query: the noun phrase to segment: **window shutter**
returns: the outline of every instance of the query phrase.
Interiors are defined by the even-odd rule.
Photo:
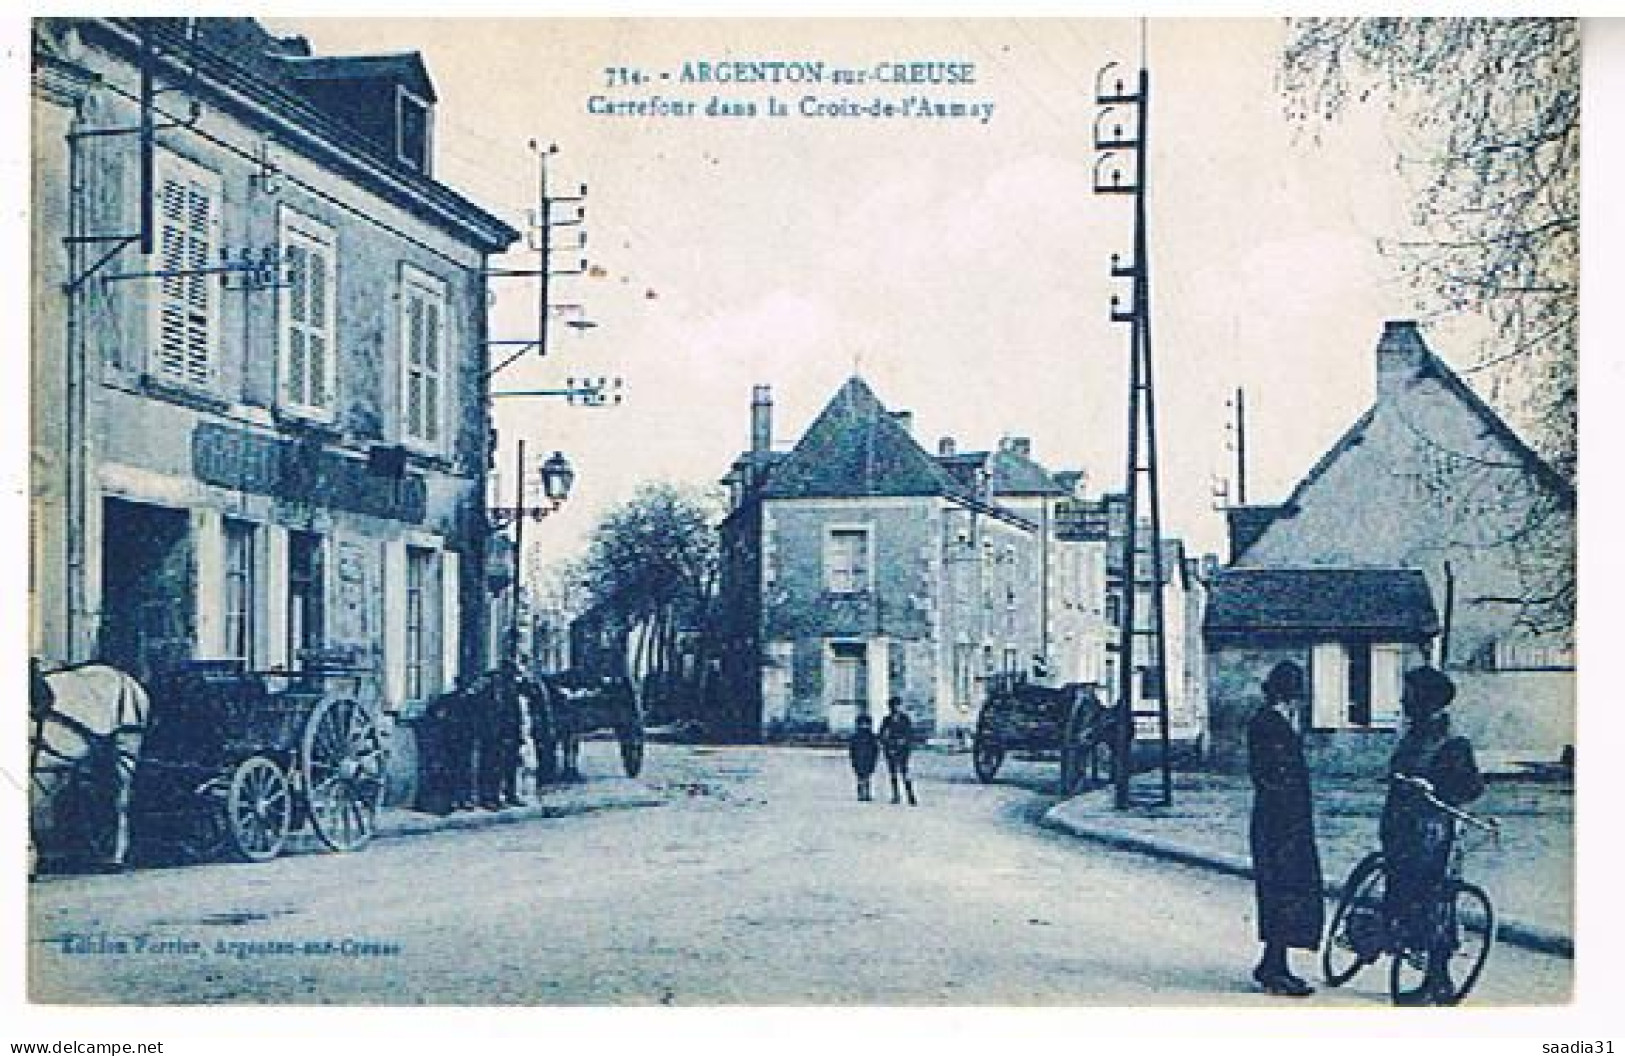
[[[441,343],[442,339],[441,306],[433,300],[424,300],[423,345],[424,382],[423,405],[423,437],[430,444],[440,443],[441,415]]]
[[[329,380],[333,367],[330,358],[332,319],[329,309],[328,285],[331,273],[327,250],[322,247],[312,247],[308,250],[309,260],[308,402],[312,407],[327,408],[331,397]]]
[[[1313,647],[1311,658],[1311,710],[1312,726],[1317,729],[1336,729],[1345,725],[1347,705],[1347,660],[1341,643],[1320,643]]]
[[[1388,727],[1397,725],[1400,713],[1400,699],[1403,681],[1402,660],[1402,646],[1394,643],[1377,643],[1372,646],[1371,665],[1371,722],[1373,726]]]
[[[456,685],[460,672],[460,624],[461,620],[459,580],[460,554],[450,551],[443,551],[441,555],[442,563],[442,645],[443,649],[442,672],[443,687],[449,689]]]
[[[214,264],[215,230],[218,221],[214,189],[199,175],[183,170],[179,161],[168,161],[157,192],[158,247],[162,277],[158,280],[154,369],[169,378],[196,385],[208,385],[213,375],[212,348],[217,306],[216,277],[199,271]]]
[[[190,514],[190,525],[194,551],[194,611],[196,615],[196,659],[215,659],[225,655],[225,549],[224,520],[220,511],[211,509],[193,509]]]
[[[406,622],[406,574],[407,552],[405,542],[397,540],[383,542],[383,613],[384,691],[386,707],[397,708],[405,701]]]
[[[308,248],[301,243],[293,242],[287,248],[289,267],[289,285],[287,289],[287,321],[286,400],[294,405],[308,405],[311,375],[307,333],[310,316],[309,292],[310,272],[310,256]]]

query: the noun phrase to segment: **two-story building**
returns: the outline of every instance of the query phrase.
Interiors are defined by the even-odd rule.
[[[361,690],[389,715],[405,716],[488,655],[483,496],[491,439],[486,391],[486,260],[515,241],[518,232],[433,177],[434,86],[417,54],[315,56],[302,38],[276,38],[252,19],[47,18],[34,23],[32,645],[47,667],[99,658],[144,678],[195,659],[236,659],[251,669],[291,669],[335,655],[368,672]]]
[[[1102,514],[1099,533],[1077,530],[1081,473],[1053,474],[1035,461],[1027,438],[1006,436],[994,450],[960,451],[952,439],[941,440],[933,457],[913,438],[911,414],[886,409],[861,379],[853,378],[838,392],[790,451],[773,450],[770,393],[759,385],[753,399],[752,442],[725,480],[732,492],[731,512],[722,525],[722,575],[718,609],[725,617],[721,687],[729,731],[740,737],[842,732],[858,714],[879,714],[890,697],[898,696],[925,730],[946,736],[972,728],[992,677],[1013,675],[1097,685],[1110,698],[1116,632],[1109,623],[1112,604],[1108,532]],[[1170,637],[1186,635],[1185,563],[1176,546],[1169,555]],[[1168,656],[1178,691],[1185,691],[1187,654],[1176,646]]]

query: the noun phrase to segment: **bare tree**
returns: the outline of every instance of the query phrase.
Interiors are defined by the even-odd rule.
[[[720,505],[715,495],[667,483],[642,485],[630,500],[604,514],[577,569],[595,623],[613,629],[630,675],[641,685],[646,700],[654,711],[690,710],[703,695],[702,679],[709,666],[706,655],[719,563],[717,525]]]
[[[1492,402],[1529,427],[1533,447],[1568,481],[1575,480],[1576,456],[1579,224],[1580,39],[1576,20],[1535,18],[1359,19],[1291,19],[1283,59],[1283,84],[1291,117],[1313,123],[1333,121],[1351,106],[1381,100],[1413,131],[1400,167],[1414,181],[1413,213],[1422,237],[1384,243],[1402,262],[1428,310],[1439,313],[1470,313],[1489,321],[1491,331],[1473,362],[1462,367]]]
[[[1572,628],[1576,586],[1573,485],[1577,471],[1580,38],[1574,19],[1489,19],[1311,18],[1290,20],[1281,78],[1290,117],[1305,124],[1326,125],[1354,106],[1381,101],[1409,130],[1399,169],[1411,180],[1413,221],[1421,236],[1383,240],[1383,250],[1398,258],[1428,315],[1466,314],[1487,321],[1489,330],[1472,361],[1458,368],[1504,415],[1524,425],[1537,458],[1490,463],[1440,447],[1424,474],[1436,489],[1525,511],[1500,530],[1500,544],[1512,551],[1523,585],[1519,599],[1480,599],[1519,605],[1521,625],[1535,633]]]

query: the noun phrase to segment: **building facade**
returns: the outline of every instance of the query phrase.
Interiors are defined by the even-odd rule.
[[[1247,625],[1227,622],[1234,613],[1249,613],[1253,629],[1275,635],[1295,618],[1296,599],[1329,574],[1379,577],[1351,594],[1343,627],[1327,609],[1301,657],[1310,673],[1314,733],[1310,744],[1327,766],[1370,769],[1387,756],[1397,724],[1397,696],[1402,669],[1427,661],[1443,666],[1459,687],[1455,719],[1487,759],[1555,759],[1573,740],[1574,663],[1572,613],[1574,574],[1574,492],[1425,343],[1413,322],[1389,322],[1375,352],[1375,405],[1348,430],[1280,505],[1231,510],[1232,561],[1218,581],[1208,623],[1209,671],[1215,686],[1215,705],[1235,717],[1255,704],[1261,660],[1243,672],[1238,658],[1257,644]],[[1387,607],[1359,626],[1355,595],[1373,596]],[[1236,762],[1235,744],[1224,755]],[[1215,722],[1234,731],[1235,721]]]
[[[195,660],[234,660],[255,671],[338,663],[365,671],[360,692],[391,717],[410,719],[418,707],[488,656],[484,497],[491,439],[485,381],[486,260],[518,238],[514,229],[433,179],[434,87],[417,55],[316,57],[301,38],[277,39],[251,19],[56,19],[34,22],[34,276],[31,648],[47,667],[99,659],[144,678]],[[396,737],[398,756],[410,762],[410,736]]]
[[[963,451],[945,437],[932,456],[913,438],[911,415],[884,407],[862,380],[854,377],[839,391],[789,452],[772,449],[771,394],[759,386],[753,401],[752,444],[730,471],[731,511],[722,526],[722,571],[719,607],[729,627],[722,637],[722,697],[730,706],[728,724],[740,735],[786,736],[842,733],[859,714],[880,715],[891,697],[899,698],[921,728],[942,737],[972,729],[992,678],[1004,676],[1096,684],[1109,698],[1115,633],[1109,622],[1108,535],[1075,530],[1079,473],[1053,474],[1032,459],[1031,443],[1023,437],[1007,437],[993,450]],[[1183,628],[1184,600],[1170,600],[1169,626]],[[1186,654],[1173,650],[1168,663],[1183,668]]]

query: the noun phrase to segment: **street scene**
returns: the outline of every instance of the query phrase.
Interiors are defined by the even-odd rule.
[[[30,503],[26,958],[30,1001],[74,1005],[1128,1006],[1317,1009],[1563,1007],[1576,998],[1578,204],[1581,25],[1574,19],[549,20],[42,17],[32,21]]]
[[[1009,783],[979,786],[964,755],[932,754],[919,760],[920,807],[854,802],[842,754],[812,749],[659,747],[650,758],[662,777],[629,781],[606,766],[557,798],[559,814],[382,839],[358,857],[300,853],[263,866],[227,864],[145,871],[125,877],[58,877],[38,886],[30,958],[37,984],[57,1000],[79,1003],[196,1002],[758,1004],[1262,1005],[1269,1000],[1236,971],[1254,941],[1250,885],[1234,876],[1086,841],[1043,825],[1051,776],[1041,764],[1015,764]],[[1498,951],[1483,997],[1498,1004],[1543,1004],[1564,999],[1570,963],[1563,957],[1511,945]],[[1326,996],[1331,1008],[1379,1007],[1388,1001],[1379,971]],[[118,954],[104,947],[144,941],[149,952]],[[587,746],[589,768],[609,746]],[[329,943],[333,952],[303,952],[307,943]],[[1147,891],[1155,891],[1156,913],[1143,913]]]

